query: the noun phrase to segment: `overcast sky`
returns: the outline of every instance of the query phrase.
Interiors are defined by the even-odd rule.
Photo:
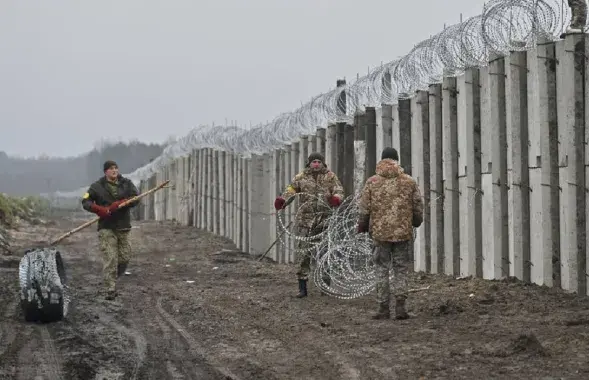
[[[0,0],[0,149],[12,155],[35,156],[44,153],[53,156],[70,156],[87,152],[100,138],[162,142],[170,135],[183,136],[196,124],[225,123],[226,118],[245,125],[270,120],[280,113],[294,109],[313,96],[333,88],[338,77],[355,78],[357,73],[365,74],[368,69],[406,54],[416,43],[459,21],[460,13],[466,18],[481,13],[484,0],[416,0],[410,1],[370,0],[97,0]]]

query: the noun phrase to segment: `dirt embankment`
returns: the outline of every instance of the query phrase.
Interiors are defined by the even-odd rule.
[[[2,257],[0,275],[0,379],[155,379],[451,379],[492,378],[527,379],[548,378],[589,379],[589,301],[554,290],[507,281],[455,280],[443,276],[413,275],[412,288],[432,287],[428,290],[413,294],[407,306],[414,318],[404,321],[371,321],[370,316],[375,310],[373,296],[347,301],[320,295],[316,287],[310,287],[310,297],[301,301],[293,297],[297,290],[292,267],[256,261],[241,253],[220,251],[234,248],[230,242],[201,231],[168,223],[141,222],[133,230],[133,244],[137,254],[126,276],[120,282],[121,298],[115,302],[104,301],[99,294],[101,283],[101,260],[94,226],[63,243],[62,249],[74,298],[68,320],[48,325],[26,324],[18,311],[16,258]],[[82,221],[62,219],[53,226],[32,226],[15,234],[16,244],[21,247],[54,237]]]

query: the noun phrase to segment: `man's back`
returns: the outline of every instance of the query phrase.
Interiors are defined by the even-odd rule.
[[[377,164],[376,174],[368,179],[362,192],[360,200],[360,213],[364,215],[368,214],[370,219],[370,232],[373,239],[385,242],[394,242],[412,240],[414,222],[420,223],[423,218],[423,201],[417,183],[411,176],[407,175],[395,160],[389,159],[383,159]]]

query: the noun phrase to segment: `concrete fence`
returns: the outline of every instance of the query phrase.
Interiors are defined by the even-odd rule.
[[[191,155],[174,161],[148,181],[140,183],[143,191],[169,178],[174,185],[144,202],[139,211],[141,218],[160,220],[171,219],[230,238],[241,250],[254,254],[263,254],[280,233],[272,201],[302,168],[307,155],[314,150],[324,153],[329,167],[341,178],[347,195],[353,194],[374,171],[382,149],[391,146],[399,150],[401,166],[418,181],[425,200],[425,222],[418,230],[415,242],[415,270],[459,276],[472,276],[494,279],[510,276],[541,285],[554,286],[582,294],[587,294],[586,213],[586,171],[589,155],[586,145],[588,87],[586,82],[587,48],[584,35],[571,35],[560,41],[541,43],[534,49],[493,58],[486,67],[470,68],[460,77],[449,77],[391,105],[365,109],[364,113],[356,116],[353,125],[345,123],[318,127],[316,134],[300,137],[299,141],[268,154],[244,157],[228,152],[209,149],[194,150]],[[267,256],[281,263],[293,262],[292,251],[277,243]],[[293,219],[294,211],[291,206],[286,212],[286,223]]]

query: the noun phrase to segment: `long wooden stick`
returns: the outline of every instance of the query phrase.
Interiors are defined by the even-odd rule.
[[[78,227],[60,236],[56,239],[51,242],[49,246],[54,246],[63,240],[77,232],[88,227],[97,222],[102,218],[98,217],[83,224]],[[119,205],[118,209],[124,207],[131,203],[139,200],[144,197],[153,193],[161,189],[167,185],[171,180],[167,180],[156,187],[143,193],[131,198],[120,205]]]

